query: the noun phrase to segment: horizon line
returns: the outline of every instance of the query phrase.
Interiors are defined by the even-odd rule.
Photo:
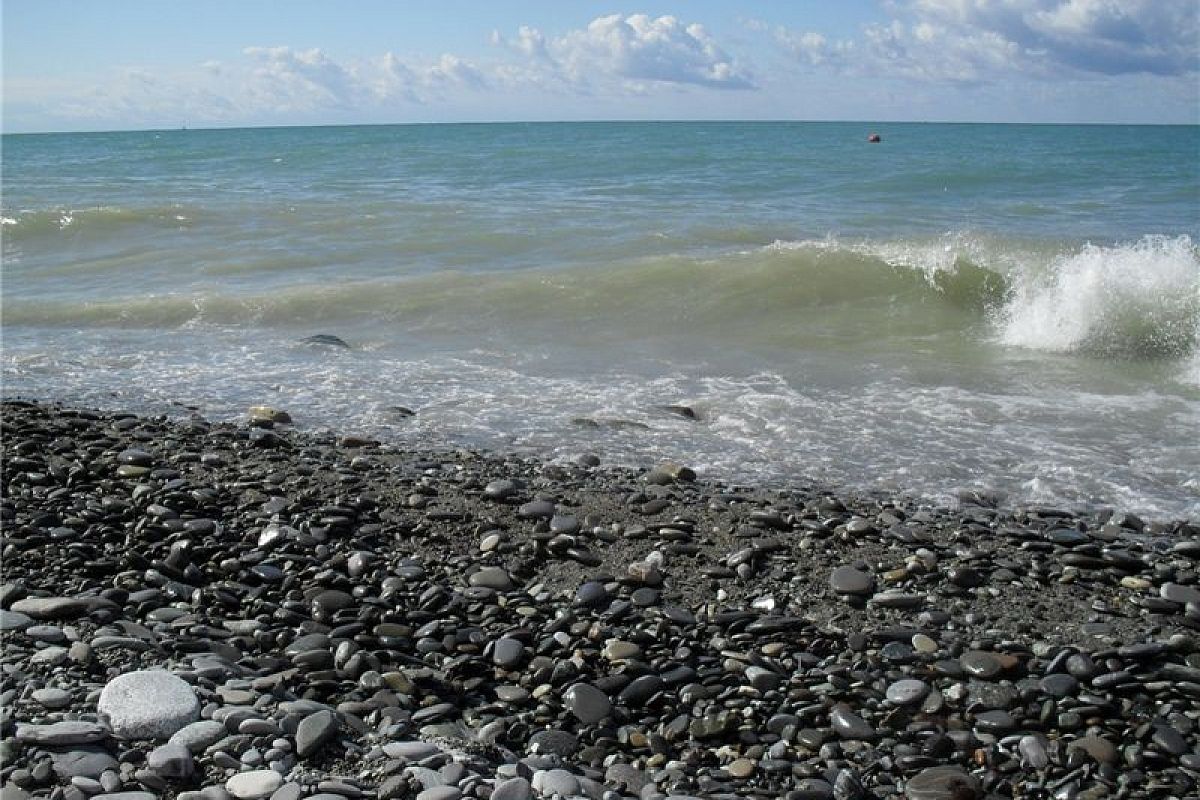
[[[668,118],[658,119],[612,118],[605,119],[460,120],[344,123],[245,124],[215,125],[192,127],[185,123],[179,127],[146,127],[67,130],[4,131],[0,122],[0,136],[78,135],[128,133],[164,133],[315,128],[351,128],[374,127],[496,125],[623,124],[845,124],[884,125],[991,125],[1129,127],[1200,127],[1200,122],[1103,122],[1059,121],[1055,122],[1007,121],[884,119],[792,119]]]

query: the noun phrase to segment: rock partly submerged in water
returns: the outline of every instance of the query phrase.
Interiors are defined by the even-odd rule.
[[[301,342],[308,345],[335,348],[351,349],[350,345],[338,336],[330,334],[318,334],[302,338]]]

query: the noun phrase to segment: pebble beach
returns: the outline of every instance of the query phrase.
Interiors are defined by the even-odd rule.
[[[811,485],[769,490],[700,480],[686,464],[617,468],[588,452],[551,461],[461,449],[415,448],[293,426],[287,409],[256,408],[240,423],[210,422],[195,414],[159,418],[10,399],[3,404],[0,779],[3,800],[43,797],[58,800],[369,800],[487,798],[730,798],[971,800],[975,798],[1188,798],[1200,793],[1200,523],[1104,511],[995,507],[986,496],[964,496],[954,509],[874,494],[839,496]]]

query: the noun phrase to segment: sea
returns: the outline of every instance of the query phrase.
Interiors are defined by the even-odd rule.
[[[259,403],[288,411],[299,429],[356,433],[402,447],[475,448],[556,461],[594,453],[606,464],[639,467],[673,460],[725,484],[903,497],[942,506],[983,499],[1002,507],[1047,506],[1080,511],[1119,510],[1157,521],[1200,518],[1200,127],[752,122],[455,124],[4,135],[2,141],[2,394],[108,409],[234,422]],[[348,347],[304,340],[335,336]]]

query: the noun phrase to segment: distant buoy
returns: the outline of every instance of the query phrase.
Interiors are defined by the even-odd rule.
[[[879,143],[883,140],[879,133],[872,133],[868,135],[867,140],[870,143]]]

